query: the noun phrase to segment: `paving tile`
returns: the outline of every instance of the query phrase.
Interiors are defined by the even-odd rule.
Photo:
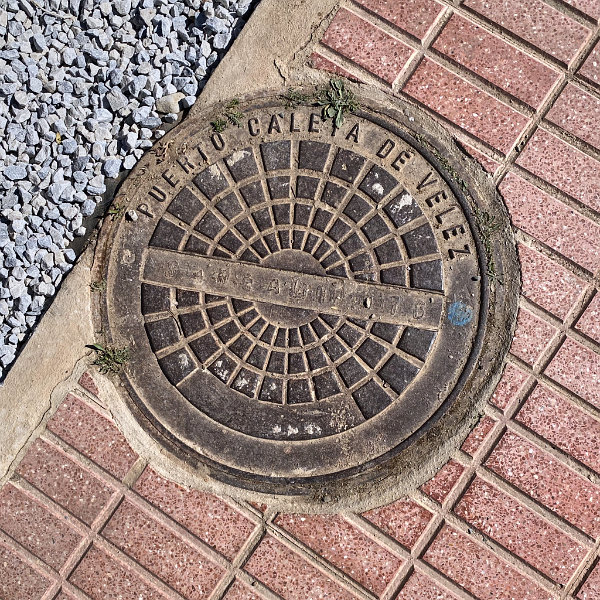
[[[565,63],[569,63],[588,38],[590,30],[540,0],[529,0],[525,3],[515,0],[467,0],[464,4],[491,21],[499,25],[552,56]]]
[[[576,324],[576,329],[594,340],[600,344],[600,293],[597,293],[588,306]]]
[[[469,455],[473,456],[485,440],[495,425],[496,421],[485,415],[477,424],[462,444],[461,449]]]
[[[366,9],[376,14],[394,26],[420,39],[424,38],[437,18],[443,10],[443,6],[432,0],[403,0],[403,2],[398,2],[395,0],[356,0],[357,3],[361,5]]]
[[[600,226],[513,173],[509,173],[501,183],[500,190],[508,207],[513,224],[578,264],[589,270],[594,271],[600,267]]]
[[[472,483],[454,510],[456,514],[507,549],[559,583],[566,584],[587,554],[587,550],[565,534],[508,495],[477,477]]]
[[[94,380],[92,375],[88,372],[84,372],[78,381],[79,385],[80,385],[90,393],[95,396],[98,396],[100,392]]]
[[[563,320],[586,288],[585,282],[571,272],[543,254],[519,243],[518,249],[522,280],[522,294],[537,305],[547,310]]]
[[[397,597],[398,600],[455,600],[455,596],[444,590],[430,578],[426,575],[418,571],[414,571],[405,584]]]
[[[568,4],[579,10],[584,13],[596,19],[600,18],[600,0],[563,0]]]
[[[208,597],[224,573],[223,569],[214,563],[158,521],[126,500],[119,507],[104,529],[102,535],[189,600],[195,600]]]
[[[600,99],[586,92],[572,84],[568,84],[554,104],[546,116],[548,120],[597,148],[600,149],[600,133],[597,124],[600,120]]]
[[[597,563],[586,579],[576,596],[579,600],[598,600],[600,597],[600,563]]]
[[[577,73],[593,84],[600,86],[600,42],[597,42],[592,51]]]
[[[309,598],[313,600],[352,600],[356,597],[342,588],[318,569],[280,542],[268,536],[263,539],[246,564],[244,569],[285,600],[305,600]]]
[[[338,515],[316,515],[282,514],[275,519],[277,524],[369,590],[379,595],[384,591],[403,562]]]
[[[134,490],[182,525],[192,533],[229,559],[233,559],[256,527],[252,522],[216,496],[196,490],[188,490],[177,484],[162,477],[150,468],[146,468],[135,485]]]
[[[103,482],[82,465],[74,461],[58,448],[39,439],[32,444],[17,470],[20,475],[45,494],[87,524],[90,525],[106,505],[114,492],[114,488]]]
[[[36,600],[42,597],[44,593],[50,586],[50,582],[44,577],[24,562],[6,545],[0,541],[0,598],[13,599],[18,600],[14,593],[18,590],[19,594],[18,598],[25,600]]]
[[[492,552],[450,527],[444,526],[424,555],[424,560],[468,590],[480,600],[551,600],[552,596],[541,589],[531,580],[522,575]]]
[[[117,478],[122,479],[129,471],[139,456],[131,449],[124,436],[112,422],[73,394],[68,394],[46,426],[66,442],[77,449]]]
[[[482,153],[471,146],[465,143],[461,142],[462,147],[465,149],[468,154],[479,162],[488,173],[494,173],[498,167],[500,163]]]
[[[480,89],[429,59],[424,59],[402,90],[432,110],[471,134],[506,154],[527,124],[527,118]]]
[[[457,63],[463,66],[508,93],[533,107],[539,107],[558,78],[558,73],[498,37],[487,32],[482,28],[458,15],[454,14],[432,46]]]
[[[70,582],[88,595],[93,600],[141,600],[168,600],[166,596],[152,586],[130,567],[118,562],[96,546],[92,546],[69,578]]]
[[[366,518],[382,531],[397,541],[402,545],[408,549],[412,548],[422,534],[432,517],[430,512],[409,499],[399,499],[391,504],[365,512],[362,516]]]
[[[329,26],[322,39],[322,43],[388,83],[392,84],[412,54],[412,49],[399,40],[389,35],[381,29],[345,9],[340,9]]]
[[[518,313],[516,329],[510,351],[517,356],[532,366],[537,361],[554,337],[557,332],[555,328],[526,309],[521,308]]]
[[[489,402],[504,411],[509,404],[518,394],[528,378],[528,374],[509,362],[505,367],[501,378]]]
[[[545,131],[538,129],[527,144],[517,160],[517,164],[548,182],[595,210],[600,212],[600,162],[592,158],[551,134]]]
[[[585,532],[594,536],[600,535],[600,487],[593,484],[556,460],[553,456],[513,433],[508,431],[485,463],[488,467],[530,496]]]
[[[542,385],[537,385],[516,417],[518,421],[550,442],[584,464],[600,473],[600,423],[595,419],[578,408],[566,399]]]
[[[33,554],[57,571],[62,566],[78,545],[82,538],[68,524],[64,519],[60,519],[51,514],[43,505],[12,485],[7,483],[0,491],[0,528]]]
[[[545,374],[595,406],[600,408],[600,354],[595,353],[576,342],[570,339],[566,339],[556,355],[546,369]]]
[[[452,490],[460,477],[464,471],[464,467],[455,461],[451,460],[443,466],[433,478],[421,486],[421,491],[441,504]]]
[[[360,81],[359,79],[345,69],[326,58],[319,53],[313,52],[311,55],[311,60],[313,68],[324,70],[334,74],[342,76],[353,81]]]
[[[262,596],[260,596],[244,583],[238,580],[236,580],[228,589],[222,600],[262,600]]]
[[[78,600],[73,596],[63,591],[59,593],[59,595],[53,600]]]

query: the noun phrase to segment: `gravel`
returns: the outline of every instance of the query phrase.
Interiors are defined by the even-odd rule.
[[[1,0],[0,5],[0,382],[11,365],[20,347],[55,294],[62,279],[77,258],[70,244],[85,233],[84,218],[92,216],[108,185],[106,180],[132,168],[154,140],[164,135],[164,123],[175,123],[181,111],[192,106],[205,83],[207,76],[244,23],[243,18],[255,0],[112,0],[42,0],[35,6],[26,0]]]

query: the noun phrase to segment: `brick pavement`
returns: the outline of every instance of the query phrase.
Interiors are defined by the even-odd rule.
[[[32,444],[12,479],[0,491],[0,597],[11,600],[190,599],[399,599],[403,600],[530,599],[600,600],[600,138],[597,125],[600,112],[600,0],[463,0],[361,0],[344,2],[313,52],[313,65],[386,89],[418,104],[437,116],[491,175],[507,203],[516,232],[523,282],[517,330],[502,378],[479,424],[440,472],[410,497],[365,513],[329,516],[276,514],[272,509],[188,490],[161,477],[140,459],[102,409],[93,374],[84,376],[55,413],[41,437]]]

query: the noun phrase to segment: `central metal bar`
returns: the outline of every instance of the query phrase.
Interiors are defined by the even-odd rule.
[[[146,282],[166,285],[223,296],[230,296],[250,301],[352,317],[420,327],[430,329],[438,329],[444,301],[444,295],[434,292],[334,277],[296,272],[218,258],[154,248],[148,248],[142,277]]]

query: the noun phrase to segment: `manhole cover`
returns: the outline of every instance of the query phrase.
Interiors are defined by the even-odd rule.
[[[130,345],[133,356],[124,376],[144,421],[163,442],[189,460],[208,465],[213,476],[246,487],[283,493],[302,493],[323,482],[369,472],[410,448],[456,401],[472,375],[486,329],[488,301],[486,263],[466,199],[406,127],[368,107],[348,117],[337,131],[312,107],[285,108],[277,99],[259,99],[242,104],[243,124],[216,134],[207,119],[190,121],[164,142],[125,184],[119,198],[137,211],[138,221],[121,220],[116,229],[108,263],[107,324],[111,342]],[[467,396],[479,390],[471,383]]]

